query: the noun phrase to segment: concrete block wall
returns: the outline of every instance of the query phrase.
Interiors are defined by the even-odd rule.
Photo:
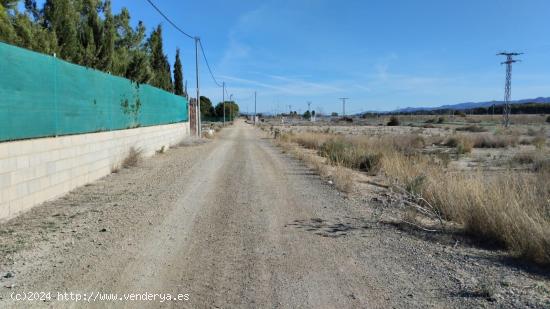
[[[131,147],[142,149],[144,156],[150,156],[163,147],[168,148],[190,135],[189,122],[114,131],[46,138],[24,140],[0,143],[0,220],[7,220],[43,202],[60,196],[75,188],[94,181],[111,173],[112,168],[119,165],[127,155]]]

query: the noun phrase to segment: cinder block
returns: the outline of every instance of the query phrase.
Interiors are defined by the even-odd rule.
[[[20,198],[10,202],[10,216],[13,217],[13,216],[25,211],[29,209],[35,205],[35,199],[33,195],[27,195],[27,196]]]
[[[8,218],[10,215],[10,203],[8,202],[3,202],[5,203],[0,202],[0,220]]]
[[[47,167],[45,163],[33,167],[34,173],[34,178],[40,178],[46,176],[48,176],[47,171]]]
[[[30,168],[21,169],[11,172],[12,176],[11,182],[12,184],[13,185],[25,182],[27,182],[35,178],[35,168],[32,168],[28,167]]]
[[[7,158],[10,156],[9,151],[10,143],[8,142],[1,142],[0,145],[0,160],[5,159],[3,158]]]
[[[17,198],[16,189],[16,187],[15,186],[11,186],[11,187],[0,189],[0,195],[1,195],[0,199],[0,203],[3,203],[11,201]]]
[[[4,188],[7,188],[11,186],[12,184],[12,172],[10,172],[6,173],[0,174],[0,190]]]
[[[41,178],[33,179],[29,181],[28,182],[28,188],[29,194],[32,194],[40,191],[48,187],[49,185],[49,177],[43,177]]]
[[[29,157],[26,155],[23,155],[16,157],[17,163],[17,169],[24,169],[29,167]]]
[[[29,194],[28,189],[28,184],[27,182],[23,182],[23,183],[16,184],[15,187],[16,199],[18,199],[26,196]]]

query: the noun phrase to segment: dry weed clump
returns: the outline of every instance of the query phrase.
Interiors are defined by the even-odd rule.
[[[355,185],[354,184],[354,177],[352,172],[345,168],[340,166],[337,166],[332,174],[332,178],[334,182],[334,185],[341,191],[347,193],[352,193],[354,189]]]
[[[122,166],[123,168],[127,168],[134,167],[138,165],[142,158],[142,150],[138,148],[132,147],[131,147],[127,155],[122,162]]]

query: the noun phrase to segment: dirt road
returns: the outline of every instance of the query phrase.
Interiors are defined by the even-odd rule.
[[[482,249],[456,247],[456,243],[435,239],[429,240],[377,223],[373,218],[373,207],[359,198],[347,198],[298,162],[284,154],[267,140],[260,131],[241,122],[221,132],[218,138],[208,143],[175,149],[147,160],[139,167],[121,171],[0,225],[0,275],[0,306],[93,307],[282,308],[306,307],[311,308],[445,308],[481,306],[521,307],[531,301],[531,292],[512,288],[530,283],[534,275],[496,262]],[[83,302],[51,300],[34,302],[13,301],[13,293],[37,292],[75,292],[94,296],[103,293],[156,293],[187,294],[188,300],[172,301],[99,301]],[[514,297],[498,292],[489,299],[476,291],[485,276],[497,281],[510,280]],[[542,307],[545,303],[532,300],[533,307]]]

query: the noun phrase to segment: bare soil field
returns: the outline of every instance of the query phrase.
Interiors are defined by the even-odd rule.
[[[373,176],[337,165],[326,164],[328,173],[340,173],[343,180],[353,172],[354,185],[349,189],[310,166],[311,161],[296,159],[297,154],[317,155],[317,150],[307,149],[292,142],[293,147],[276,146],[267,126],[263,132],[240,121],[206,142],[185,144],[113,174],[58,199],[44,204],[14,219],[0,224],[0,307],[93,307],[260,308],[270,307],[293,308],[516,308],[521,307],[546,308],[550,306],[550,280],[542,267],[516,260],[504,249],[486,248],[459,232],[459,225],[445,224],[446,229],[436,232],[402,223],[402,214],[407,212],[406,202],[390,189],[382,173]],[[22,302],[13,300],[10,295],[26,291],[52,291],[90,293],[183,293],[189,295],[189,300],[180,302],[138,301],[100,301],[89,304],[57,301]],[[418,226],[440,228],[433,218],[418,218]]]

